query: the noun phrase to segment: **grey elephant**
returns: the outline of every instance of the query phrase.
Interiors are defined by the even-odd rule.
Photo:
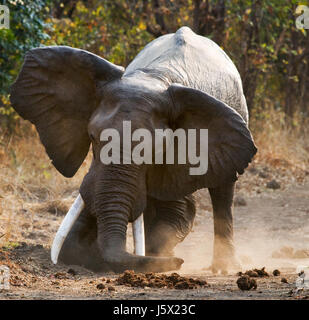
[[[197,35],[188,27],[182,27],[175,33],[162,36],[148,44],[136,57],[125,70],[89,52],[64,46],[36,48],[27,53],[21,72],[11,89],[11,103],[21,117],[30,121],[35,125],[47,153],[56,169],[66,177],[71,177],[78,171],[92,144],[93,158],[91,166],[81,185],[78,205],[81,214],[71,221],[62,240],[63,244],[59,257],[64,263],[82,265],[95,271],[106,270],[121,272],[126,269],[160,272],[179,269],[184,260],[173,256],[173,248],[186,237],[191,230],[195,215],[195,206],[192,193],[201,188],[208,188],[212,200],[214,220],[214,249],[212,265],[213,270],[229,270],[236,262],[233,240],[233,228],[232,207],[234,188],[238,174],[242,174],[257,151],[248,127],[248,113],[239,73],[233,63],[220,47],[208,38]],[[99,138],[104,128],[113,128],[121,132],[124,121],[131,121],[132,129],[145,128],[152,133],[157,129],[208,129],[208,171],[203,175],[190,175],[190,163],[173,164],[119,163],[102,164],[100,152],[107,142]],[[134,221],[144,213],[146,256],[128,253],[126,249],[127,224]],[[205,143],[201,139],[197,144]]]

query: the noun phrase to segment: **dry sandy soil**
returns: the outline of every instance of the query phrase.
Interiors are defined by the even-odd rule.
[[[17,208],[11,219],[11,234],[19,234],[0,251],[0,264],[8,265],[11,271],[10,290],[0,291],[0,299],[309,299],[309,289],[297,290],[295,283],[297,277],[296,268],[300,266],[309,266],[309,177],[301,183],[281,180],[281,188],[276,190],[266,188],[266,183],[270,178],[269,173],[252,168],[239,180],[236,204],[242,203],[240,197],[244,197],[246,205],[236,205],[234,209],[235,225],[235,239],[238,256],[242,263],[242,271],[265,267],[270,277],[256,278],[257,290],[241,291],[236,284],[238,278],[237,274],[225,275],[214,275],[205,268],[210,265],[212,253],[213,233],[213,225],[211,207],[207,190],[200,191],[196,195],[198,199],[198,211],[193,231],[176,249],[176,255],[183,258],[185,262],[182,269],[177,272],[181,275],[206,280],[209,286],[185,290],[161,288],[137,288],[114,284],[114,280],[119,275],[111,274],[95,274],[77,266],[53,265],[50,260],[50,246],[67,206],[71,203],[76,191],[61,202],[24,203],[21,208]],[[129,230],[128,249],[132,250],[132,234]],[[281,276],[272,276],[273,269],[280,269]],[[98,289],[97,284],[104,284],[103,289]],[[287,283],[280,282],[283,277],[287,279]],[[280,254],[275,252],[286,246]]]

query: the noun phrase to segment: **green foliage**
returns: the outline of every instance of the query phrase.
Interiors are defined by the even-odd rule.
[[[9,242],[3,243],[5,244],[1,246],[0,249],[1,250],[5,251],[9,251],[13,250],[21,245],[19,244],[21,243],[11,241],[7,241]]]
[[[27,0],[10,0],[2,2],[10,8],[10,29],[0,29],[0,84],[0,117],[5,118],[7,122],[16,119],[16,115],[13,111],[9,104],[8,94],[10,86],[16,77],[24,56],[25,52],[34,47],[40,46],[41,42],[47,39],[48,37],[44,30],[47,26],[44,20],[44,8],[46,4],[46,0],[39,0],[35,1]]]
[[[51,37],[47,44],[68,45],[73,47],[82,48],[102,56],[112,62],[123,65],[127,65],[142,47],[154,38],[146,30],[146,26],[143,21],[142,16],[138,14],[142,1],[137,1],[135,6],[130,6],[127,1],[93,1],[90,6],[86,6],[85,2],[79,1],[76,5],[74,12],[70,18],[67,18],[67,11],[65,10],[61,19],[52,17],[48,20],[53,26],[53,30],[49,33]]]
[[[287,103],[285,87],[289,87],[291,82],[297,82],[300,78],[301,72],[303,77],[302,81],[305,83],[309,75],[301,71],[305,70],[308,63],[308,52],[304,55],[308,36],[306,30],[297,30],[295,24],[296,17],[294,13],[299,1],[293,0],[289,1],[273,0],[252,1],[252,0],[243,1],[237,0],[227,2],[226,38],[225,36],[223,43],[224,48],[232,58],[238,67],[242,77],[247,98],[255,106],[260,106],[265,104],[265,96],[269,100],[274,99],[279,106],[283,106]],[[306,109],[303,101],[297,99],[302,95],[300,86],[295,86],[293,96],[295,106],[303,104],[303,109]],[[248,98],[251,91],[256,93],[252,102]]]

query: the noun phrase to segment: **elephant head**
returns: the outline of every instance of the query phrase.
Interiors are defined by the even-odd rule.
[[[27,53],[23,67],[11,90],[11,103],[20,116],[30,121],[35,125],[47,153],[56,169],[66,177],[71,177],[78,171],[92,144],[93,158],[91,166],[80,188],[80,193],[84,204],[97,220],[97,240],[102,259],[118,270],[120,265],[130,269],[162,271],[179,268],[184,260],[175,258],[144,257],[130,254],[125,251],[127,223],[136,220],[145,208],[147,195],[163,200],[177,199],[204,187],[214,187],[226,182],[235,181],[251,160],[256,151],[251,135],[243,118],[235,111],[224,103],[201,91],[171,83],[168,78],[162,77],[146,70],[138,70],[130,74],[124,74],[124,69],[88,52],[63,46],[35,48]],[[122,134],[124,121],[130,121],[132,130],[146,128],[153,136],[155,129],[206,128],[209,130],[208,172],[202,175],[189,175],[189,163],[179,164],[166,164],[124,163],[122,152],[120,163],[102,164],[99,154],[108,141],[102,141],[101,134],[103,129],[113,128]]]

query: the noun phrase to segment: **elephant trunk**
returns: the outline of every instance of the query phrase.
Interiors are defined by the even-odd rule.
[[[121,252],[125,252],[126,248],[126,235],[127,227],[132,210],[132,208],[137,196],[137,187],[138,171],[135,167],[119,166],[110,165],[105,167],[98,177],[95,189],[95,210],[97,218],[98,230],[98,239],[100,247],[104,256],[110,256],[112,252],[116,251]]]
[[[124,165],[113,165],[105,166],[97,178],[97,182],[95,186],[95,210],[97,218],[98,238],[98,243],[103,260],[116,272],[122,272],[127,269],[144,272],[149,271],[160,272],[178,269],[184,261],[181,259],[170,257],[169,258],[147,257],[126,253],[126,233],[129,220],[132,219],[132,210],[141,194],[139,188],[139,182],[141,178],[142,171],[140,167],[132,164],[128,166]]]

